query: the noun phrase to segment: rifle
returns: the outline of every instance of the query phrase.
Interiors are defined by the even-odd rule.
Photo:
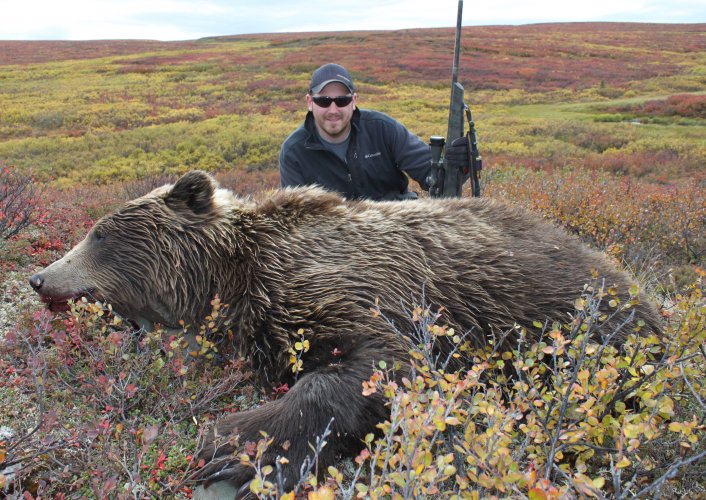
[[[470,107],[464,102],[464,88],[458,81],[458,72],[460,53],[460,44],[463,0],[459,0],[452,72],[452,81],[447,136],[431,136],[429,144],[432,151],[431,172],[427,180],[430,188],[429,192],[431,197],[460,197],[464,181],[469,180],[473,196],[480,196],[480,186],[479,173],[482,168],[482,161],[478,148],[475,126],[471,113]],[[469,154],[469,168],[465,171],[458,170],[450,166],[444,157],[445,145],[450,144],[455,140],[464,136],[464,114],[467,121],[469,130],[466,134]]]

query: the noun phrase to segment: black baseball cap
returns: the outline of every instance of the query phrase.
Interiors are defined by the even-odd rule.
[[[330,63],[321,66],[313,72],[309,87],[310,94],[315,94],[321,92],[326,85],[333,82],[337,82],[341,83],[347,87],[352,94],[355,90],[355,88],[351,77],[347,70],[338,64]]]

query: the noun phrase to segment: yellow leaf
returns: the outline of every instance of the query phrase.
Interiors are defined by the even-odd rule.
[[[626,457],[622,457],[622,458],[615,466],[618,468],[623,468],[627,467],[631,465],[631,461]]]
[[[672,399],[667,397],[665,397],[660,400],[660,402],[658,406],[658,410],[661,416],[665,416],[666,417],[674,415],[674,403]]]
[[[641,367],[641,370],[644,375],[650,375],[654,372],[655,368],[654,365],[645,365]]]
[[[528,498],[531,500],[545,500],[548,498],[547,497],[546,493],[542,490],[538,488],[533,488],[529,490],[528,494]]]
[[[250,491],[256,495],[261,492],[263,488],[261,480],[256,477],[251,480],[249,487]]]
[[[341,472],[340,472],[334,467],[329,465],[328,470],[328,474],[337,481],[339,482],[343,480],[343,476]]]
[[[626,424],[623,429],[623,434],[628,438],[636,438],[639,434],[639,427],[636,425]]]
[[[682,423],[678,422],[671,422],[668,427],[671,432],[682,432],[683,428],[684,427]]]
[[[323,486],[316,491],[309,493],[308,498],[311,500],[333,500],[335,497],[334,492],[329,486]],[[294,496],[291,497],[294,498]]]
[[[359,482],[356,482],[355,485],[355,489],[360,493],[365,494],[368,492],[368,488],[366,485]]]
[[[630,439],[628,443],[628,451],[634,451],[638,449],[640,447],[641,443],[639,439]]]

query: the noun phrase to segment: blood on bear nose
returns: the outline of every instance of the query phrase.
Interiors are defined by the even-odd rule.
[[[44,282],[44,278],[39,274],[34,274],[29,280],[29,282],[32,288],[36,291],[40,290]]]

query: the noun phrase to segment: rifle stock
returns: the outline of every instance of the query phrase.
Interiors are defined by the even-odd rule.
[[[452,86],[451,95],[446,145],[450,145],[456,139],[464,136],[464,88],[459,82],[453,82]],[[460,197],[464,180],[462,172],[449,166],[447,161],[444,161],[444,184],[441,191],[442,196],[447,197]]]

